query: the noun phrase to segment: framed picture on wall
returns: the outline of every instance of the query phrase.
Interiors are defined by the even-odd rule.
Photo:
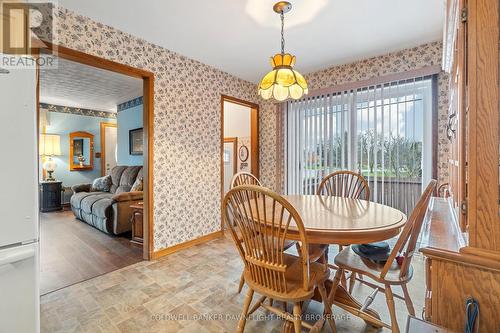
[[[143,155],[143,128],[139,128],[135,129],[129,130],[129,154],[132,155]]]
[[[240,161],[242,162],[246,162],[247,161],[249,156],[249,152],[248,148],[244,145],[242,145],[239,149],[239,153],[238,151]]]

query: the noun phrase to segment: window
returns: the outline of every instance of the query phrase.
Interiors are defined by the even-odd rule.
[[[339,170],[353,170],[361,173],[369,183],[371,191],[371,200],[392,206],[406,212],[411,212],[422,191],[422,182],[428,183],[432,175],[432,117],[434,76],[426,76],[306,98],[298,101],[292,101],[287,104],[285,121],[286,163],[285,173],[286,185],[285,190],[287,194],[314,194],[322,178],[332,172]]]

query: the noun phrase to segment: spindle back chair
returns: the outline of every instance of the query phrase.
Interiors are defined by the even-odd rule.
[[[276,193],[268,189],[253,185],[241,185],[230,190],[226,195],[223,202],[225,221],[245,266],[244,270],[245,280],[249,288],[238,327],[238,333],[243,331],[254,291],[268,298],[275,300],[294,303],[293,314],[263,303],[264,298],[259,299],[258,305],[280,315],[294,324],[295,331],[300,332],[302,325],[312,330],[314,326],[300,320],[301,308],[301,302],[313,298],[315,286],[317,286],[325,304],[325,311],[329,314],[328,318],[334,331],[335,326],[328,301],[324,284],[329,275],[329,269],[319,263],[309,262],[309,251],[305,250],[299,251],[299,255],[295,256],[285,253],[286,249],[287,237],[291,228],[298,231],[301,249],[308,249],[308,242],[302,219],[293,206],[285,199]]]
[[[339,268],[336,272],[331,292],[329,297],[331,301],[344,271],[347,270],[362,276],[366,276],[379,283],[384,285],[384,288],[360,279],[358,280],[363,284],[368,285],[374,288],[374,292],[365,302],[363,308],[367,308],[372,301],[378,290],[384,291],[391,318],[391,325],[381,322],[380,325],[389,328],[394,332],[399,332],[399,328],[397,323],[393,295],[405,301],[408,311],[411,315],[415,315],[415,311],[408,290],[407,286],[413,275],[413,271],[411,263],[417,244],[418,239],[432,194],[436,188],[437,180],[431,180],[421,196],[404,227],[395,245],[391,251],[384,265],[379,265],[357,255],[350,247],[343,250],[335,257],[335,263]],[[391,288],[394,284],[401,286],[404,296],[394,295]],[[371,316],[364,312],[363,315]]]

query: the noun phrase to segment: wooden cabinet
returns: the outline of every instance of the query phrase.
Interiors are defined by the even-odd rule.
[[[40,211],[45,212],[49,212],[53,211],[62,210],[62,182],[52,181],[45,181],[40,183]]]
[[[458,332],[464,331],[466,299],[473,298],[479,302],[480,313],[477,322],[480,332],[500,332],[500,263],[499,150],[500,140],[499,83],[499,0],[448,0],[444,47],[443,67],[450,75],[450,102],[448,131],[450,142],[449,170],[451,198],[435,200],[428,232],[428,246],[420,250],[426,256],[426,285],[425,316],[427,320]]]
[[[133,210],[132,217],[132,235],[131,242],[143,245],[143,213],[144,211],[143,206],[143,202],[138,203],[133,204],[130,206]]]
[[[466,202],[466,172],[467,168],[466,155],[466,127],[467,119],[466,114],[467,84],[466,80],[467,62],[467,57],[466,53],[467,45],[467,39],[466,0],[451,0],[447,2],[447,10],[445,32],[445,39],[443,43],[443,69],[449,73],[449,98],[448,119],[446,133],[448,139],[450,143],[448,164],[449,178],[449,186],[454,212],[462,231],[466,231],[467,227]]]

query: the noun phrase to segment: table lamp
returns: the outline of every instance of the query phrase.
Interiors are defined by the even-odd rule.
[[[57,165],[51,156],[61,156],[60,141],[60,136],[53,134],[40,134],[39,150],[39,154],[44,158],[43,169],[47,170],[48,176],[45,180],[48,181],[55,181],[55,178],[52,177],[52,173],[56,170]]]

